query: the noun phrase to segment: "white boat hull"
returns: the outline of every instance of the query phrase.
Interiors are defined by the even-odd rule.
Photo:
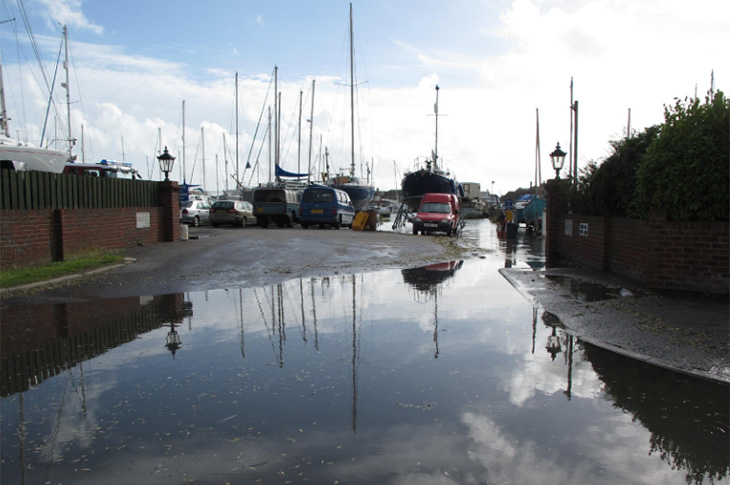
[[[68,153],[54,150],[25,146],[20,146],[11,142],[3,142],[0,142],[0,160],[5,160],[12,161],[16,170],[32,170],[57,173],[62,173],[68,158]]]

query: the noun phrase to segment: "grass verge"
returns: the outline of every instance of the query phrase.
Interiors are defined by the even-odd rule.
[[[39,266],[6,270],[0,273],[0,288],[8,288],[26,284],[49,280],[58,277],[83,271],[110,264],[121,262],[124,257],[120,254],[116,252],[96,255],[67,261],[57,262]]]

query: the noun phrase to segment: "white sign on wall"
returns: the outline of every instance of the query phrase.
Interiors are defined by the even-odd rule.
[[[145,228],[149,228],[151,224],[150,212],[137,212],[136,215],[137,225],[135,226],[139,229]]]
[[[572,237],[573,230],[573,225],[572,220],[566,218],[565,223],[565,235],[568,236]]]

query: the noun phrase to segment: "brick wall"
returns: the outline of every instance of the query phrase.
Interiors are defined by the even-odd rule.
[[[619,218],[608,218],[568,214],[561,196],[556,197],[558,209],[551,200],[550,186],[548,182],[547,217],[546,230],[548,266],[551,259],[563,258],[586,266],[622,275],[656,288],[728,294],[730,290],[730,222],[682,222],[666,221],[662,213],[652,213],[647,221]],[[583,234],[581,234],[581,224],[585,224]]]
[[[58,255],[53,234],[54,224],[54,215],[52,210],[27,210],[23,211],[0,211],[0,269],[16,266],[20,260],[28,265],[47,263],[54,260],[53,257]]]
[[[161,207],[71,209],[0,210],[0,270],[66,260],[102,252],[121,249],[139,244],[151,244],[179,240],[179,216],[178,187],[176,182],[162,182],[158,185],[164,200]],[[138,215],[142,215],[140,226],[145,226],[149,216],[149,227],[138,227]]]

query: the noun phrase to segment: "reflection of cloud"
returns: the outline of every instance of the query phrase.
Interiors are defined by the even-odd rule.
[[[662,483],[672,480],[673,472],[659,460],[647,461],[643,456],[639,459],[632,458],[630,451],[645,448],[648,438],[646,431],[631,425],[630,417],[626,415],[609,418],[609,422],[601,423],[591,426],[579,435],[569,437],[576,440],[576,459],[569,460],[569,467],[562,462],[564,455],[560,458],[547,447],[539,445],[534,441],[521,441],[504,433],[494,421],[484,415],[468,412],[462,416],[463,423],[469,428],[468,435],[474,442],[476,448],[471,448],[470,457],[481,464],[486,474],[481,479],[487,483],[564,484]],[[551,438],[559,448],[564,438],[558,434]]]

